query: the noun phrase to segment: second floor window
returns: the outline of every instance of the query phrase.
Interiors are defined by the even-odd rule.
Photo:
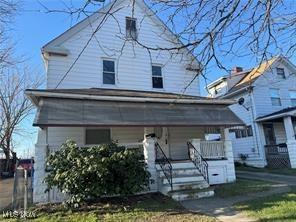
[[[137,38],[137,32],[136,23],[136,19],[134,18],[127,17],[126,20],[126,38],[136,40]]]
[[[152,84],[153,88],[163,88],[163,82],[162,71],[162,67],[160,66],[152,66]]]
[[[115,62],[111,60],[103,60],[103,84],[109,84],[114,85],[115,83]]]
[[[284,68],[276,68],[277,76],[283,79],[285,78],[285,73]]]
[[[296,91],[292,91],[288,92],[290,93],[291,104],[292,106],[296,106]]]
[[[281,101],[279,91],[278,89],[270,89],[270,94],[272,106],[281,106]]]

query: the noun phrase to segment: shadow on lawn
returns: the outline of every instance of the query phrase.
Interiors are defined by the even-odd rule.
[[[43,213],[49,213],[53,214],[59,212],[59,213],[63,212],[68,213],[69,211],[76,212],[88,212],[92,211],[97,214],[110,214],[122,212],[132,212],[136,211],[153,212],[161,212],[165,211],[167,215],[178,214],[186,213],[185,209],[178,203],[167,197],[159,193],[151,193],[153,194],[137,195],[125,197],[118,197],[102,198],[95,200],[82,204],[79,208],[75,209],[70,209],[61,204],[49,204],[40,206],[36,208],[36,212]]]
[[[237,204],[236,207],[238,210],[246,212],[250,216],[257,218],[261,221],[296,221],[296,188],[293,187],[291,192],[283,194],[280,194],[262,198],[257,199]]]

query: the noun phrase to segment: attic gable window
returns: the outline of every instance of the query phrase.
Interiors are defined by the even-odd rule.
[[[152,84],[153,88],[163,88],[163,82],[162,71],[162,67],[160,66],[153,65],[152,68]]]
[[[281,106],[281,101],[279,91],[278,89],[270,89],[270,94],[272,106]]]
[[[128,39],[137,40],[137,35],[136,20],[135,18],[126,17],[126,38]]]
[[[109,60],[103,60],[103,84],[108,84],[115,85],[115,61]]]
[[[284,68],[276,68],[277,76],[283,79],[285,79],[285,72]]]

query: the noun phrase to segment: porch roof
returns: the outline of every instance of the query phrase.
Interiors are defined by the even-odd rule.
[[[244,125],[244,123],[229,109],[226,104],[174,103],[164,102],[148,102],[118,101],[95,100],[87,99],[60,98],[52,97],[41,97],[39,100],[37,113],[33,125],[42,127],[51,126],[75,126],[79,127],[103,126],[229,126]]]
[[[281,110],[274,112],[270,114],[259,117],[255,120],[258,122],[261,122],[270,120],[274,120],[282,118],[288,116],[293,116],[291,117],[295,116],[296,118],[296,106],[292,107],[285,108]]]

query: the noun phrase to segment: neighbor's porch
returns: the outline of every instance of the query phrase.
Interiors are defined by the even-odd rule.
[[[287,167],[290,168],[296,168],[296,117],[292,115],[284,115],[282,116],[271,116],[267,118],[259,120],[259,124],[262,130],[262,141],[264,141],[264,147],[267,164],[268,167],[277,168]]]

